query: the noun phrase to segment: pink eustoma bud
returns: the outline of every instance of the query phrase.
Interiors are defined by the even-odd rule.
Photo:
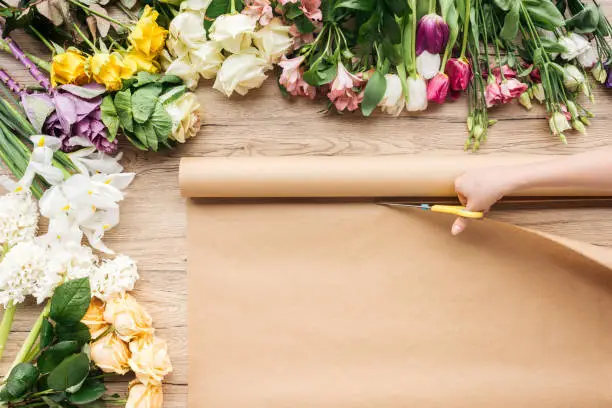
[[[467,60],[463,59],[452,58],[447,61],[446,67],[446,73],[449,77],[450,81],[450,89],[453,91],[461,91],[466,90],[472,77],[472,71],[471,66]]]
[[[440,104],[444,103],[448,94],[450,85],[449,77],[444,73],[440,72],[429,81],[427,85],[427,97],[428,101],[432,101]]]
[[[444,51],[448,41],[449,35],[449,27],[441,16],[434,14],[428,14],[424,16],[418,21],[416,40],[416,53],[418,57],[423,51],[427,51],[432,54],[442,54]]]

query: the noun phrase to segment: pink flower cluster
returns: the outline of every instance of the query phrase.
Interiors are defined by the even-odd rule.
[[[487,107],[491,108],[496,105],[509,103],[511,101],[520,97],[520,95],[527,91],[528,85],[522,82],[517,79],[517,73],[507,65],[501,67],[497,67],[492,70],[492,75],[489,76],[485,93]]]
[[[350,111],[354,111],[358,109],[359,105],[362,101],[364,96],[363,86],[366,81],[349,72],[341,62],[338,63],[337,75],[331,85],[331,88],[327,95],[330,100],[335,106],[338,111],[342,111],[346,109]]]
[[[303,78],[303,73],[304,69],[301,65],[305,59],[302,55],[288,60],[284,55],[279,63],[279,65],[283,70],[279,79],[279,83],[284,86],[288,93],[293,96],[306,96],[313,100],[316,95],[316,88],[306,82]]]

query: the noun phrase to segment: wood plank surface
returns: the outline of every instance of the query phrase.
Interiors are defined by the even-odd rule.
[[[186,223],[185,202],[178,192],[178,170],[180,157],[232,156],[341,155],[405,155],[428,152],[458,152],[462,150],[466,136],[465,127],[466,104],[465,97],[454,103],[432,107],[426,113],[391,118],[380,115],[365,119],[358,114],[321,114],[322,104],[303,100],[289,100],[282,98],[273,80],[268,80],[262,88],[251,92],[245,97],[227,98],[211,88],[211,82],[202,82],[197,92],[202,108],[204,125],[198,137],[172,151],[158,154],[138,152],[128,147],[125,151],[124,164],[127,170],[136,172],[137,176],[121,208],[121,224],[107,235],[107,243],[118,252],[127,254],[138,260],[141,277],[135,292],[138,299],[152,314],[157,333],[168,341],[175,371],[165,382],[165,408],[186,407],[188,363],[187,350],[187,295],[185,232]],[[530,113],[517,106],[508,106],[492,110],[491,116],[500,120],[491,131],[489,140],[478,154],[488,154],[501,151],[513,153],[568,154],[612,145],[612,93],[598,86],[596,93],[597,103],[592,110],[596,116],[587,136],[568,134],[569,143],[566,147],[549,134],[543,108],[537,106]],[[612,248],[612,209],[608,208],[494,211],[491,218]],[[31,303],[19,308],[5,358],[0,370],[4,371],[40,310],[38,306]],[[0,58],[0,65],[23,84],[33,84],[27,72],[5,53]],[[37,55],[46,56],[46,50],[27,36],[16,32],[14,37],[24,49]],[[111,384],[112,391],[125,393],[126,380]],[[612,0],[600,0],[608,14],[612,16]]]

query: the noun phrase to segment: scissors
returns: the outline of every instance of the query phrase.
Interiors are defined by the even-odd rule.
[[[430,211],[434,212],[454,215],[465,218],[472,219],[483,219],[485,215],[481,212],[468,211],[464,206],[442,205],[434,205],[424,204],[416,205],[397,203],[380,203],[378,204],[388,206],[407,207],[418,208],[426,211]]]

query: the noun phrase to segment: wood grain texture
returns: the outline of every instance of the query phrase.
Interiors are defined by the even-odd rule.
[[[202,106],[204,125],[198,137],[170,152],[150,155],[127,148],[124,161],[127,170],[136,172],[137,176],[121,208],[121,224],[107,235],[107,243],[119,252],[130,255],[138,261],[141,278],[135,292],[138,299],[152,314],[158,334],[168,340],[174,371],[165,384],[166,408],[186,407],[188,363],[187,352],[187,295],[185,233],[186,222],[185,203],[178,190],[178,169],[180,157],[188,156],[383,155],[404,155],[432,152],[456,152],[462,150],[465,139],[466,98],[440,107],[433,107],[421,115],[405,115],[395,119],[376,114],[368,119],[356,114],[337,115],[320,113],[323,104],[302,100],[288,100],[281,97],[274,81],[268,80],[262,88],[251,92],[245,97],[233,97],[229,99],[210,88],[210,83],[202,82],[197,93]],[[500,121],[491,131],[489,139],[478,154],[487,154],[500,151],[517,153],[566,154],[612,145],[610,130],[612,126],[612,94],[598,87],[596,93],[597,103],[593,110],[596,116],[587,136],[568,134],[569,143],[566,147],[549,134],[543,111],[539,106],[529,113],[518,106],[509,106],[493,110],[490,115]],[[608,208],[583,209],[498,211],[491,213],[492,218],[612,248],[612,210]],[[5,370],[41,308],[27,303],[19,309],[4,361],[0,366],[0,370]],[[0,65],[23,84],[30,85],[32,80],[16,61],[4,54],[0,56]],[[14,38],[28,51],[44,57],[47,50],[24,34],[16,33]],[[126,380],[111,384],[112,392],[126,392]],[[612,15],[612,0],[602,0],[603,7]]]

